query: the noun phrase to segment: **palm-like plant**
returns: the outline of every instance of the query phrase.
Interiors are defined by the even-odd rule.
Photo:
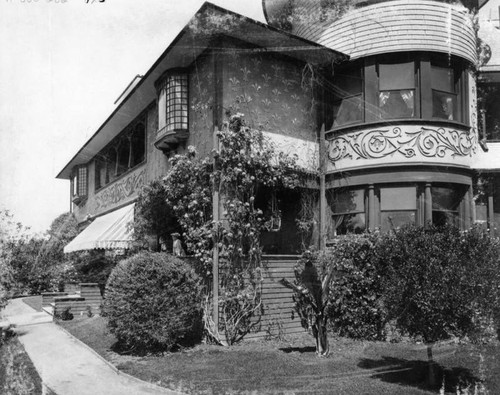
[[[331,269],[320,275],[311,261],[307,260],[301,273],[296,271],[296,279],[295,284],[283,278],[280,283],[286,287],[294,291],[295,308],[301,320],[301,323],[304,328],[311,331],[316,341],[316,352],[319,357],[327,357],[329,354],[329,346],[327,334],[327,324],[328,316],[326,312],[331,279],[333,271]]]

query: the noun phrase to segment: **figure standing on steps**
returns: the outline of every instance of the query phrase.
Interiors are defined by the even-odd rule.
[[[173,255],[180,257],[184,257],[186,255],[181,242],[179,233],[173,233],[171,234],[173,241]]]

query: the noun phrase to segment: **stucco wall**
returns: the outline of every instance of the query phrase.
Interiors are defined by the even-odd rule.
[[[234,50],[224,57],[223,91],[223,103],[224,109],[228,109],[233,113],[239,112],[245,114],[245,119],[251,127],[265,131],[312,141],[316,140],[316,125],[313,100],[313,93],[310,84],[310,75],[305,65],[298,61],[271,53],[264,52],[258,48],[238,49]]]
[[[196,147],[197,152],[200,157],[205,157],[211,152],[213,145],[213,140],[212,136],[214,125],[214,116],[213,118],[216,93],[215,73],[214,68],[214,57],[211,53],[199,57],[194,63],[190,69],[189,84],[189,136],[187,144]]]

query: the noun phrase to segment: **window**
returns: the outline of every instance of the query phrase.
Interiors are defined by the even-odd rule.
[[[87,168],[84,164],[83,166],[77,166],[73,171],[73,175],[71,180],[72,196],[72,200],[75,204],[79,204],[87,195]]]
[[[415,116],[415,67],[414,62],[406,62],[408,63],[384,64],[379,64],[379,84],[378,103],[380,110],[380,119],[410,118]]]
[[[188,81],[187,74],[173,74],[167,77],[166,88],[166,126],[167,130],[177,130],[179,129],[184,130],[188,128]]]
[[[433,111],[432,116],[438,118],[450,120],[457,120],[458,104],[456,83],[454,69],[447,67],[441,67],[433,65],[431,67],[431,75],[432,97]]]
[[[416,222],[417,206],[417,189],[414,185],[407,187],[396,187],[380,188],[380,218],[381,230],[385,232],[400,227],[405,224]]]
[[[361,75],[362,71],[359,67],[359,69],[349,70],[342,72],[336,75],[334,91],[335,96],[334,107],[334,126],[338,126],[347,125],[352,123],[361,122],[363,118],[363,80]]]
[[[329,203],[333,213],[332,220],[332,232],[334,236],[350,233],[362,233],[366,228],[365,205],[365,197],[364,190],[359,189],[357,190],[344,190],[334,191],[329,197]]]
[[[353,62],[346,67],[336,69],[332,86],[326,85],[325,97],[331,97],[330,106],[325,115],[325,124],[331,125],[333,113],[333,128],[364,122],[379,122],[383,120],[428,119],[465,122],[469,119],[467,115],[468,107],[466,102],[467,82],[466,64],[457,58],[443,58],[436,54],[430,55],[418,52],[401,55],[383,55]]]
[[[432,223],[439,226],[446,224],[451,224],[456,226],[460,226],[459,219],[459,213],[460,205],[463,199],[464,193],[463,188],[444,186],[434,186],[431,188],[432,200]]]
[[[95,164],[95,189],[98,190],[144,162],[146,157],[146,113],[142,114],[121,133],[104,149],[94,158]]]

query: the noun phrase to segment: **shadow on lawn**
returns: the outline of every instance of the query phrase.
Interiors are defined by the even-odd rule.
[[[380,359],[376,360],[372,359],[362,359],[358,365],[360,368],[375,370],[370,377],[379,379],[386,382],[416,387],[425,390],[436,390],[441,388],[443,380],[443,374],[445,379],[445,391],[455,393],[458,388],[474,387],[475,384],[481,381],[468,369],[460,367],[449,368],[445,368],[439,364],[435,363],[436,381],[436,386],[430,389],[427,381],[428,369],[428,365],[426,361],[418,360],[408,360],[384,356]]]
[[[316,352],[316,348],[311,346],[305,346],[301,347],[290,347],[280,348],[280,350],[286,353],[298,352],[302,354],[305,353],[314,353]]]

